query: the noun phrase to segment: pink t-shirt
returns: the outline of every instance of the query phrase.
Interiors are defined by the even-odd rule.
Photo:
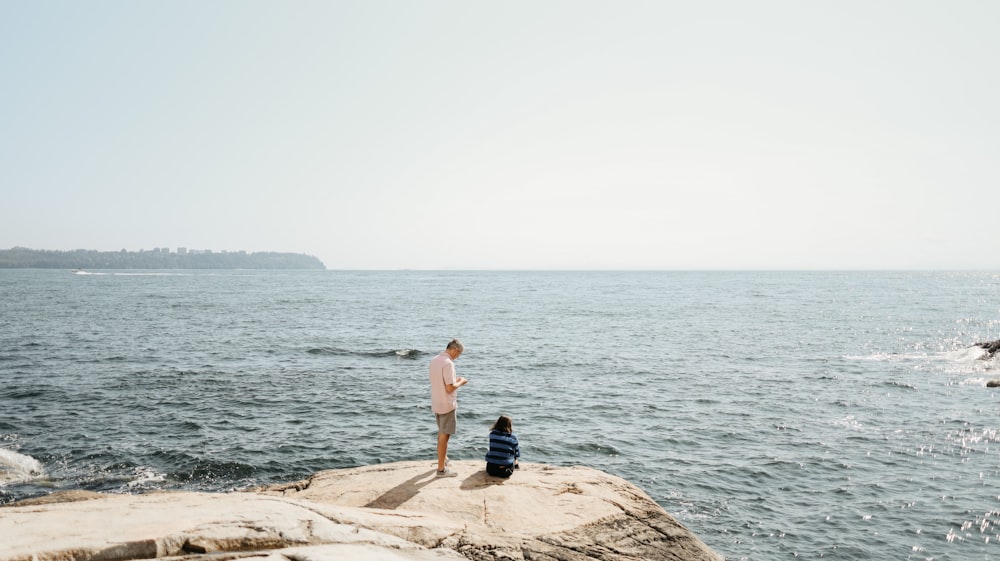
[[[454,363],[447,352],[442,352],[431,360],[429,371],[431,394],[432,410],[437,414],[447,413],[457,408],[457,392],[447,392],[446,384],[456,384],[456,373]]]

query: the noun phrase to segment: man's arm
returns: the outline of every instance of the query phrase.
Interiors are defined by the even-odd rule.
[[[468,380],[463,377],[457,377],[455,384],[450,384],[446,383],[445,388],[448,393],[452,393],[458,389],[458,388],[467,384]]]

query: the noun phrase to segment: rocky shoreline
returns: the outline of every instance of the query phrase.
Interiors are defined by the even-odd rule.
[[[479,461],[452,462],[457,478],[436,478],[433,461],[394,463],[320,472],[303,481],[231,493],[162,492],[137,495],[114,495],[69,491],[0,507],[0,561],[122,561],[131,559],[315,561],[354,560],[422,561],[437,560],[597,560],[618,561],[661,560],[719,561],[723,559],[633,484],[591,468],[526,464],[508,480],[489,477]]]

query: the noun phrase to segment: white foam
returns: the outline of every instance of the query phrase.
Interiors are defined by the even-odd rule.
[[[983,348],[976,346],[971,346],[948,351],[942,351],[922,353],[884,353],[880,352],[867,355],[849,355],[842,357],[846,360],[898,363],[913,363],[915,369],[925,369],[930,367],[936,370],[940,370],[949,375],[966,375],[971,374],[981,376],[990,372],[999,366],[997,357],[1000,357],[1000,353],[992,359],[984,359],[986,352]],[[967,383],[973,384],[978,383],[976,379],[970,379]]]
[[[929,358],[927,354],[921,353],[895,353],[878,352],[868,355],[846,355],[842,357],[846,360],[855,361],[895,362],[908,362],[925,360]]]
[[[986,354],[986,350],[977,346],[965,348],[943,353],[945,360],[972,364],[974,361],[979,360]]]
[[[45,474],[42,464],[35,459],[29,456],[20,454],[8,449],[0,449],[0,485],[32,480]]]
[[[165,475],[157,473],[151,468],[137,468],[135,471],[135,479],[127,483],[127,487],[132,488],[145,486],[150,483],[163,482],[165,479]]]
[[[141,273],[117,272],[92,272],[80,270],[73,271],[74,275],[97,276],[174,276],[190,276],[190,274],[165,272]]]
[[[856,419],[854,415],[849,415],[845,417],[840,419],[835,419],[832,423],[836,426],[844,427],[856,431],[860,431],[864,430],[864,426]]]

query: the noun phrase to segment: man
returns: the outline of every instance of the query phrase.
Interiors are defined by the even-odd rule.
[[[447,466],[447,449],[450,436],[456,433],[457,425],[457,389],[467,384],[468,380],[462,377],[456,377],[454,361],[463,353],[464,346],[458,339],[454,339],[447,344],[446,349],[431,360],[429,369],[432,409],[435,414],[439,431],[437,448],[438,466],[437,477],[453,477],[458,475]]]

